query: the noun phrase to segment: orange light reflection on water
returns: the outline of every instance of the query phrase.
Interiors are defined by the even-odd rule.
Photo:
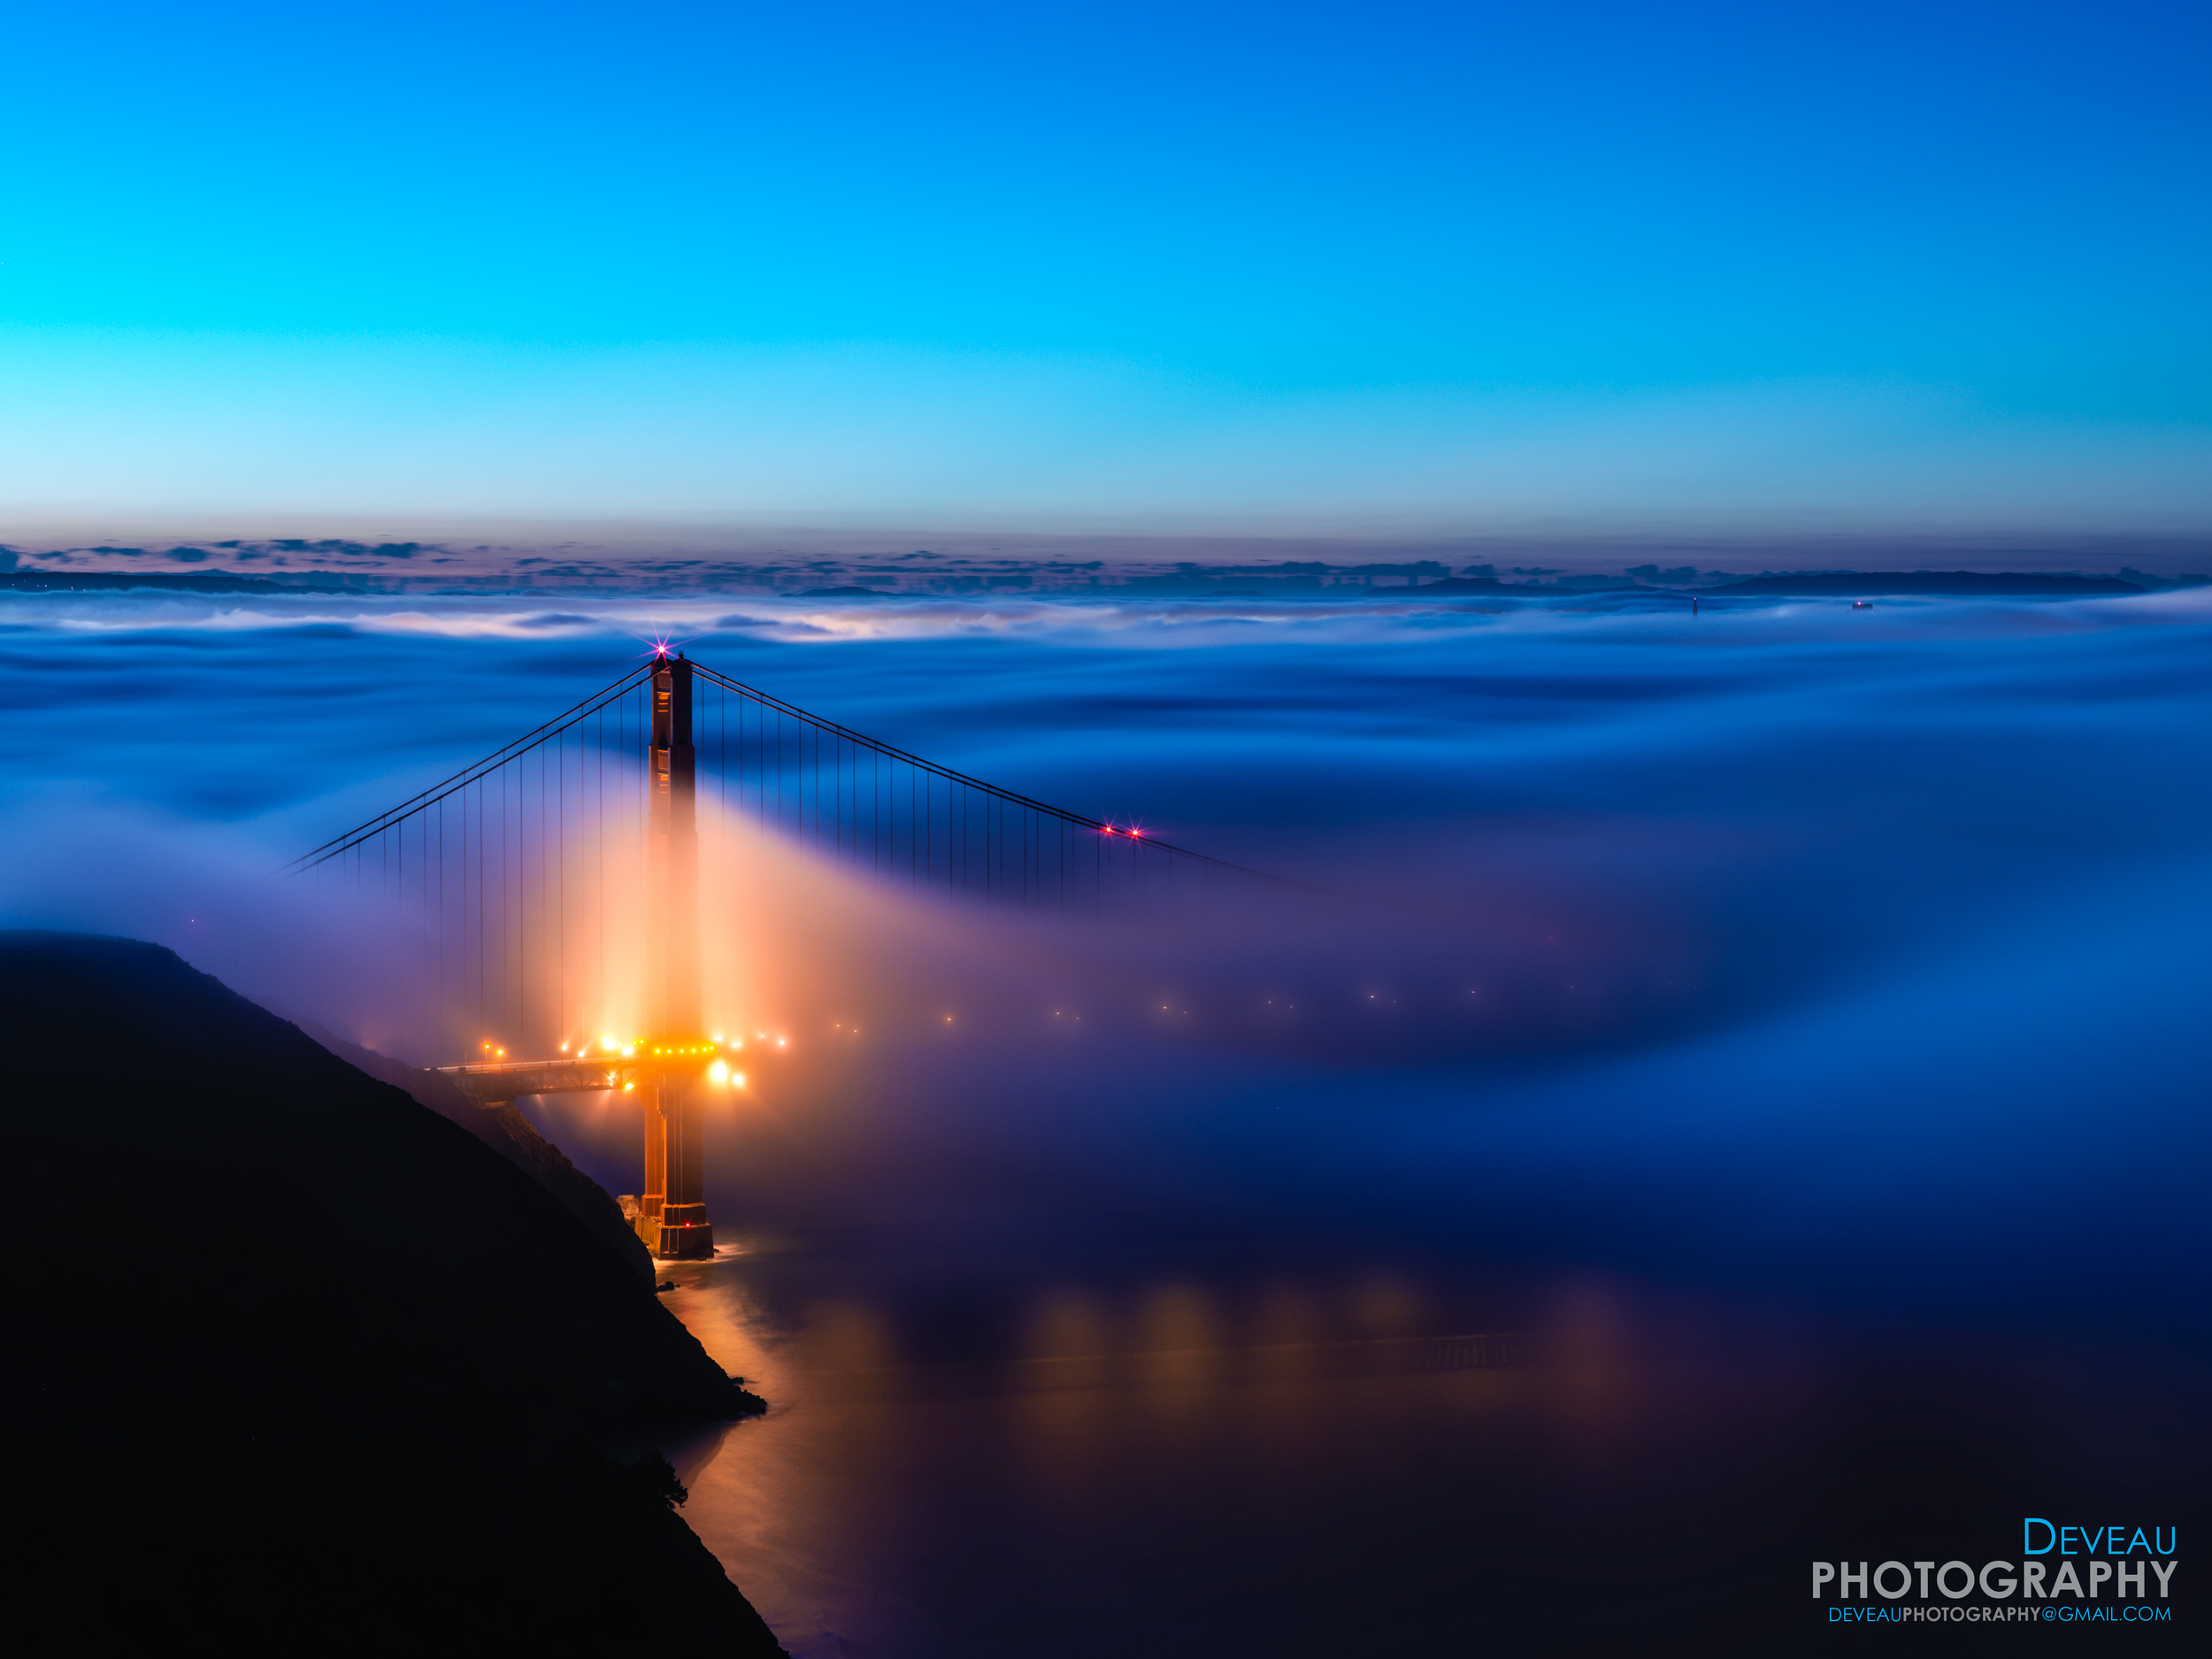
[[[937,1640],[903,1586],[942,1535],[945,1505],[971,1503],[976,1488],[1047,1535],[1144,1535],[1195,1502],[1312,1504],[1330,1484],[1423,1456],[1423,1437],[1468,1430],[1510,1447],[1578,1408],[1525,1370],[1461,1362],[1408,1321],[1428,1303],[1417,1285],[1386,1274],[1316,1284],[1282,1276],[1235,1291],[1183,1278],[1110,1293],[1068,1284],[1038,1290],[1021,1305],[1006,1349],[962,1361],[918,1356],[906,1349],[887,1310],[849,1296],[817,1300],[782,1329],[751,1298],[746,1257],[672,1270],[681,1287],[666,1300],[724,1368],[749,1379],[771,1403],[769,1417],[698,1436],[671,1453],[692,1495],[684,1515],[795,1651],[826,1651],[834,1639],[864,1650],[908,1651]]]

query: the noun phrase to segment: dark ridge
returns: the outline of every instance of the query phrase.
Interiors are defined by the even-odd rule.
[[[681,1490],[658,1458],[619,1463],[603,1450],[619,1433],[757,1409],[626,1263],[532,1179],[482,1142],[154,945],[73,934],[0,933],[0,1043],[10,1056],[0,1248],[7,1324],[0,1351],[0,1404],[10,1435],[11,1499],[0,1535],[12,1571],[11,1628],[33,1645],[94,1652],[157,1652],[193,1631],[240,1652],[779,1655],[774,1638],[673,1509]]]
[[[2142,586],[2118,578],[2008,572],[1825,572],[1765,575],[1702,589],[1705,594],[1824,596],[1866,596],[1870,595],[2007,596],[2110,595],[2142,593]]]
[[[614,1252],[633,1274],[650,1284],[654,1276],[652,1256],[624,1217],[614,1198],[572,1163],[511,1102],[480,1104],[444,1075],[411,1066],[351,1043],[311,1023],[301,1022],[301,1029],[339,1057],[373,1078],[403,1089],[419,1104],[453,1122],[530,1176]]]
[[[1366,596],[1378,599],[1388,599],[1407,595],[1417,596],[1473,595],[1530,597],[1581,597],[1601,594],[1657,591],[1633,581],[1592,576],[1565,576],[1553,581],[1502,582],[1491,577],[1463,576],[1449,578],[1409,588],[1375,588]]]
[[[843,585],[803,590],[795,596],[807,597],[833,597],[890,596],[882,590],[853,585]]]
[[[177,591],[204,594],[227,593],[278,594],[340,592],[339,587],[273,581],[266,579],[218,572],[0,572],[0,592],[75,592],[139,589]]]

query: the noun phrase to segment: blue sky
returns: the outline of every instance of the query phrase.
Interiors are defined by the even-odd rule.
[[[89,511],[953,520],[1483,525],[1637,520],[2200,526],[2211,517],[2203,14],[2180,6],[890,8],[82,6],[16,25],[0,274],[0,506],[21,521]]]

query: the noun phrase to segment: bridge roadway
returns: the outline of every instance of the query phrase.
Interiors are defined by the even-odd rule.
[[[607,1056],[599,1057],[464,1064],[434,1068],[439,1074],[449,1078],[480,1104],[496,1104],[528,1095],[565,1092],[601,1092],[634,1087],[647,1060]]]

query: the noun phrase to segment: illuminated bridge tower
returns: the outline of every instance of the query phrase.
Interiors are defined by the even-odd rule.
[[[692,664],[680,657],[660,660],[652,675],[652,720],[647,856],[647,1003],[650,1034],[639,1058],[654,1060],[644,1074],[644,1179],[638,1227],[648,1247],[663,1258],[710,1257],[714,1246],[703,1202],[702,1057],[710,1050],[701,1031],[701,956]]]

